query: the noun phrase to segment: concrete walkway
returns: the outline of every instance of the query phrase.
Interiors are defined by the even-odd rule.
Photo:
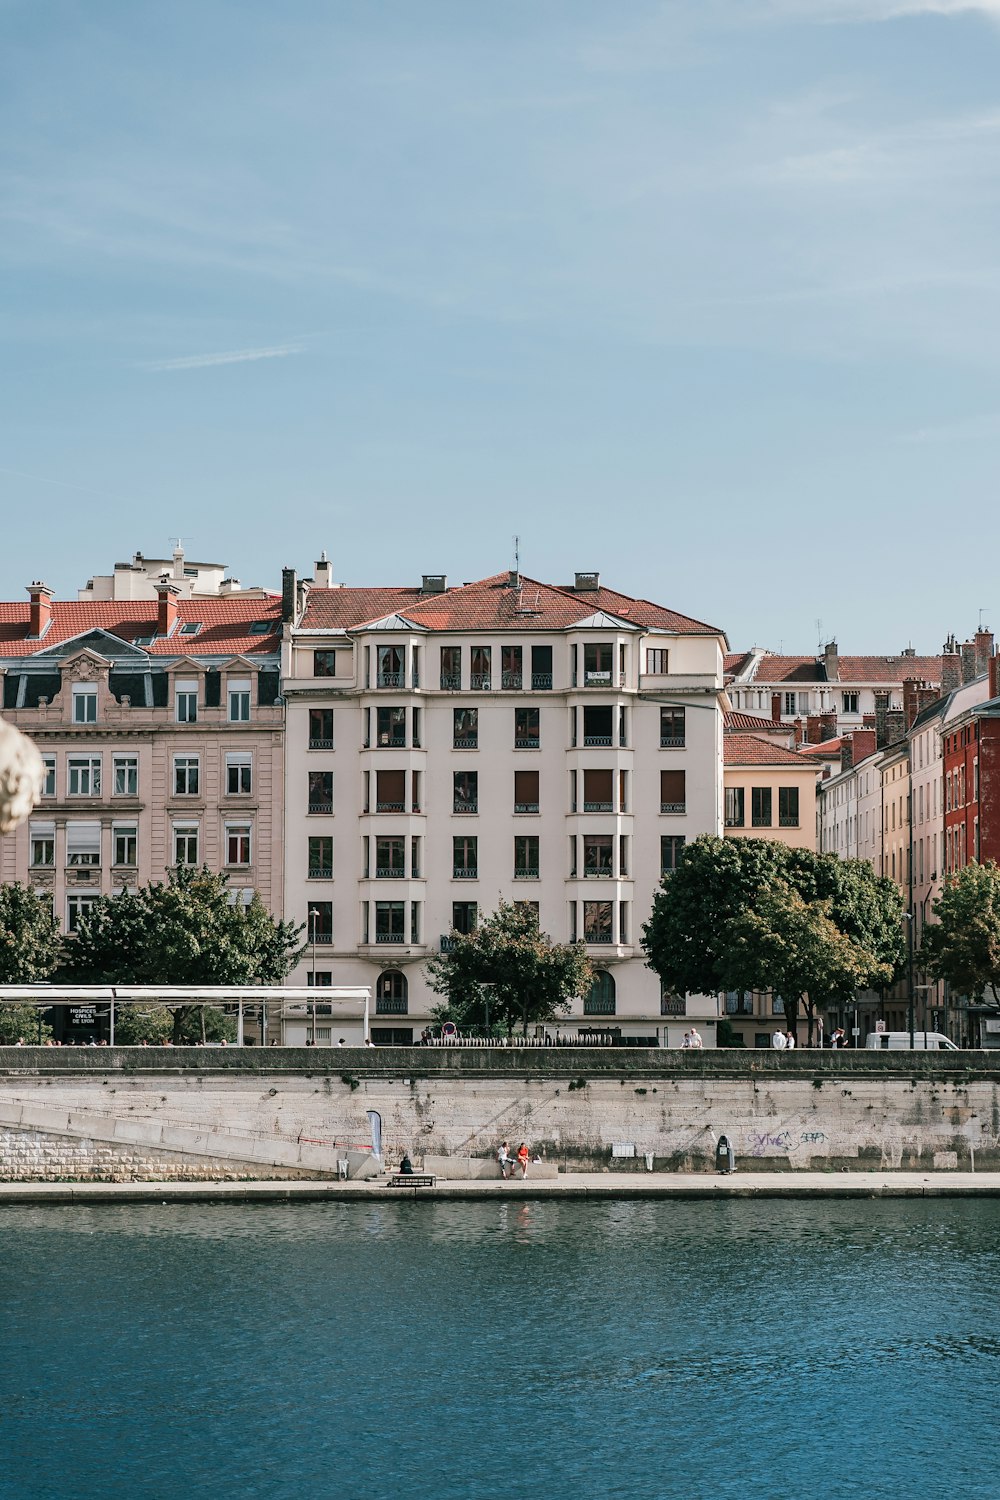
[[[874,1172],[870,1173],[756,1172],[725,1177],[699,1174],[567,1173],[554,1180],[438,1181],[434,1188],[389,1187],[387,1179],[352,1182],[327,1181],[0,1183],[0,1205],[156,1202],[289,1202],[293,1201],[390,1202],[514,1199],[518,1200],[701,1199],[763,1198],[1000,1197],[1000,1173],[934,1173]]]

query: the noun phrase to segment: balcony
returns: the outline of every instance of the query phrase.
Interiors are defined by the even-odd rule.
[[[661,802],[660,807],[661,814],[684,814],[686,811],[686,802]]]
[[[461,673],[450,673],[442,672],[440,676],[440,689],[443,691],[461,691]]]
[[[474,867],[453,867],[453,879],[478,879],[478,869],[475,865]]]
[[[380,672],[377,675],[377,687],[380,689],[402,689],[405,685],[405,674],[397,672]]]
[[[466,736],[464,737],[456,737],[453,741],[453,748],[457,750],[478,750],[478,736]]]
[[[784,815],[779,816],[779,826],[786,828],[798,828],[800,824],[799,816]]]
[[[385,734],[380,736],[375,747],[379,749],[386,748],[406,748],[405,732],[392,735]],[[367,746],[364,748],[371,748]]]
[[[515,814],[539,814],[539,802],[532,802],[530,803],[514,803],[514,810]]]
[[[613,738],[610,734],[606,735],[592,735],[585,734],[583,737],[583,745],[586,747],[610,747],[613,743]]]
[[[520,690],[523,685],[523,674],[518,671],[504,671],[501,676],[501,685],[503,689],[516,690]]]
[[[754,815],[752,819],[752,826],[758,828],[768,828],[772,827],[772,822],[770,816],[766,817],[759,815]]]
[[[456,802],[453,807],[454,814],[459,815],[478,815],[478,802],[468,802],[458,803]]]
[[[376,1015],[408,1015],[408,1000],[404,998],[376,997]]]
[[[332,738],[310,737],[308,744],[309,750],[332,750],[334,747],[334,742]]]
[[[398,867],[392,866],[376,866],[376,879],[401,879],[405,878],[405,872],[402,866]]]
[[[308,871],[308,880],[329,880],[333,878],[333,871],[332,867],[320,866],[315,867],[310,867]]]
[[[491,674],[487,673],[473,673],[470,677],[470,691],[489,691],[491,688]]]
[[[539,879],[539,866],[526,866],[524,867],[515,869],[513,878],[516,880],[535,880]]]
[[[405,802],[401,800],[397,801],[377,801],[375,805],[375,809],[377,813],[401,813],[405,811]]]
[[[585,868],[583,874],[584,879],[602,878],[613,879],[613,870],[610,866],[606,868]]]
[[[404,933],[384,932],[376,932],[375,939],[377,945],[389,944],[390,945],[400,945],[406,942]]]
[[[531,674],[531,686],[533,691],[547,691],[552,689],[553,681],[552,674],[542,672]]]
[[[308,813],[313,814],[333,814],[333,805],[332,801],[310,801],[308,804]]]
[[[452,935],[442,934],[439,940],[439,948],[441,953],[450,953],[454,950],[455,944],[455,940]]]
[[[522,736],[515,736],[514,745],[515,749],[536,749],[540,748],[540,735],[524,735]]]
[[[660,748],[684,748],[686,742],[685,736],[667,735],[661,735],[660,740]]]
[[[584,941],[588,946],[595,945],[611,945],[613,940],[611,932],[605,933],[592,933],[584,935]]]
[[[613,811],[613,803],[609,801],[603,802],[584,801],[582,810],[586,813],[609,813]]]

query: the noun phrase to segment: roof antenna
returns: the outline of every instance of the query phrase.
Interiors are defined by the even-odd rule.
[[[818,617],[815,622],[817,633],[817,654],[821,655],[823,651],[822,620]]]
[[[988,607],[984,607],[979,610],[979,630],[982,631],[984,627],[983,626],[983,615]]]

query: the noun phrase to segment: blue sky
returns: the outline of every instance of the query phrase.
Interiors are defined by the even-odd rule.
[[[946,632],[1000,624],[996,516],[1000,414],[1000,0],[506,0],[502,5],[456,0],[0,0],[0,482],[6,544],[0,553],[0,598],[20,598],[36,576],[66,595],[137,548],[155,555],[180,533],[191,556],[226,562],[245,583],[277,583],[283,563],[307,571],[324,546],[345,583],[402,583],[442,570],[457,582],[509,567],[516,533],[525,572],[556,582],[597,566],[609,582],[724,626],[734,644],[811,651],[819,628],[847,650],[938,649]]]

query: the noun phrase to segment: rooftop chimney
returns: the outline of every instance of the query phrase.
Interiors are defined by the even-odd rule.
[[[960,686],[962,678],[961,658],[956,648],[943,652],[941,659],[941,689],[942,697],[954,691]],[[953,637],[945,644],[954,646]]]
[[[782,719],[781,705],[782,703],[781,694],[776,692],[771,694],[771,718],[773,723],[780,724]]]
[[[332,566],[324,549],[319,560],[314,563],[314,588],[330,588],[332,581]]]
[[[53,590],[40,581],[34,581],[28,587],[30,602],[30,622],[29,637],[38,640],[46,633],[51,622],[51,601],[53,597]]]
[[[991,699],[1000,696],[1000,657],[993,655],[989,659],[988,665],[989,685],[989,695]]]
[[[975,633],[974,640],[976,663],[976,677],[980,676],[988,672],[988,664],[993,654],[993,636],[991,631],[981,628]]]
[[[296,616],[297,602],[297,577],[295,568],[286,567],[282,568],[282,621],[287,622],[294,622]]]
[[[178,595],[180,591],[175,584],[168,582],[157,582],[156,587],[158,599],[157,635],[164,637],[169,637],[175,628],[178,620]]]
[[[960,647],[961,665],[961,677],[963,685],[973,681],[976,675],[976,647],[974,642],[966,642]]]
[[[185,556],[183,548],[179,540],[172,553],[173,567],[173,578],[175,582],[183,582],[185,576],[184,569],[184,564]]]
[[[853,731],[852,740],[852,764],[856,765],[875,752],[877,747],[875,731],[871,729],[862,729]]]
[[[907,678],[903,684],[903,706],[904,718],[907,730],[911,728],[916,718],[928,704],[936,702],[940,695],[937,689],[926,682]]]
[[[827,682],[839,682],[839,652],[836,640],[832,640],[823,646],[823,662],[825,669]]]
[[[595,592],[599,590],[600,572],[576,572],[575,577],[574,590],[578,592]]]
[[[447,591],[447,579],[446,575],[422,575],[421,593],[426,595],[431,594],[441,594]]]

